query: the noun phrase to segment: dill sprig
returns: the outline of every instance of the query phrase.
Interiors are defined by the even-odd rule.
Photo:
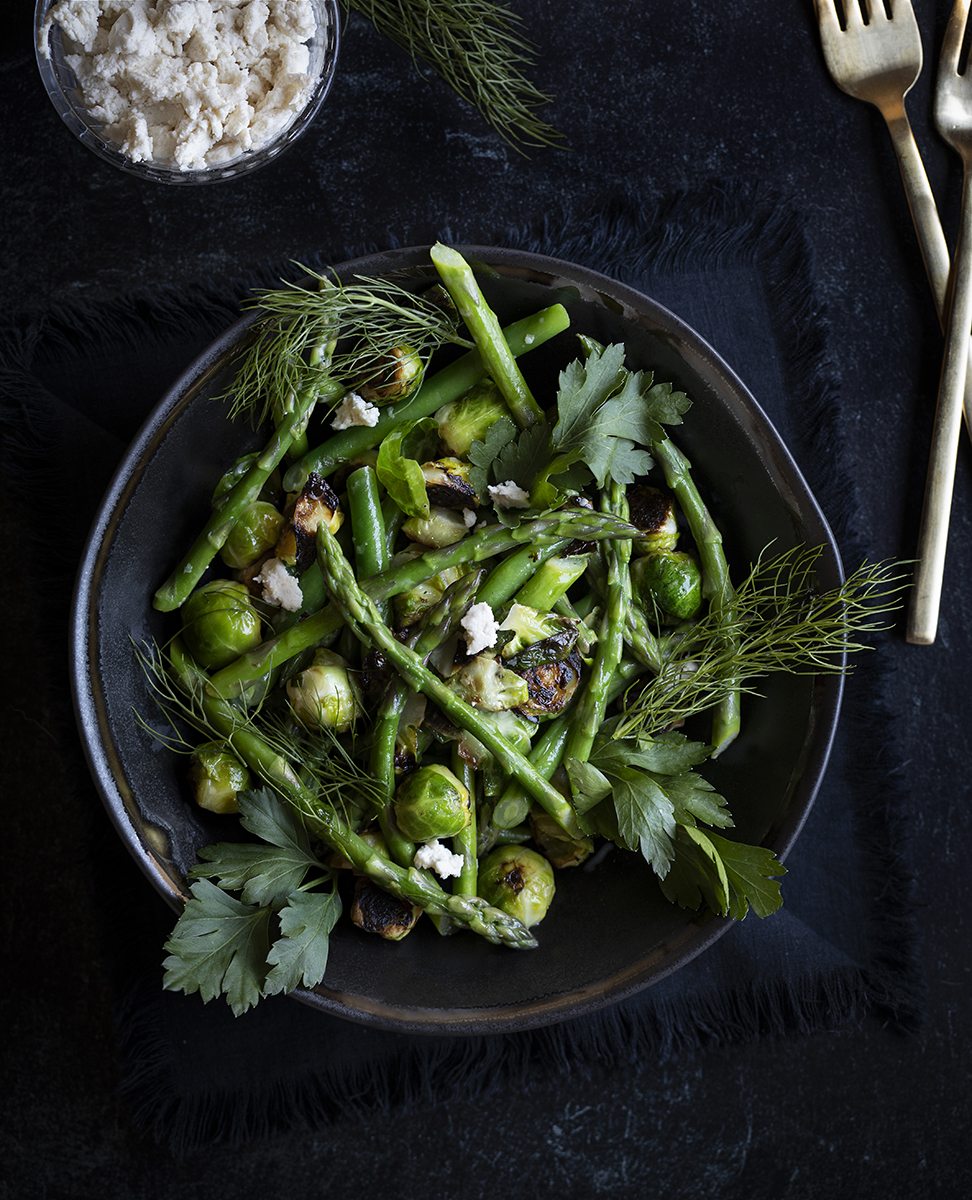
[[[535,62],[536,47],[520,34],[521,18],[506,7],[487,0],[344,0],[345,8],[354,8],[374,25],[377,31],[408,51],[416,65],[424,62],[466,101],[476,107],[490,126],[507,142],[522,153],[519,143],[533,147],[557,145],[563,137],[555,128],[537,116],[534,109],[550,102],[551,96],[537,88],[523,72]]]
[[[757,690],[751,681],[778,671],[793,675],[844,674],[849,670],[845,655],[868,648],[861,636],[890,627],[886,615],[900,607],[900,594],[907,585],[899,564],[890,560],[861,566],[838,587],[821,593],[815,583],[816,566],[824,548],[798,546],[765,562],[762,554],[735,592],[729,615],[717,609],[669,639],[671,657],[647,687],[631,687],[622,704],[623,711],[611,730],[614,737],[646,735],[711,708],[735,687],[752,694]],[[731,623],[732,640],[725,639],[726,620]]]
[[[469,349],[473,344],[456,331],[454,316],[432,302],[391,282],[360,277],[346,285],[302,267],[318,286],[288,282],[284,288],[259,290],[244,306],[263,313],[237,353],[237,373],[230,392],[232,419],[244,414],[257,425],[271,415],[289,411],[295,398],[311,389],[337,397],[360,380],[379,370],[396,347],[406,344],[425,360],[436,347],[448,342]]]
[[[180,728],[180,721],[210,739],[231,744],[236,734],[254,734],[277,757],[263,782],[273,786],[276,778],[296,785],[287,792],[286,801],[312,818],[313,811],[294,802],[313,794],[315,804],[328,806],[347,821],[355,809],[373,811],[385,798],[380,784],[355,759],[352,752],[331,729],[309,730],[259,705],[246,712],[225,704],[224,711],[233,711],[235,724],[230,734],[210,721],[203,700],[204,683],[200,677],[197,685],[187,690],[173,679],[162,654],[153,642],[133,647],[155,700],[169,727],[168,733],[157,729],[136,709],[135,720],[147,733],[169,749],[181,753],[191,753],[196,747]]]
[[[384,802],[385,792],[378,780],[364,769],[354,756],[353,750],[328,727],[310,730],[277,714],[265,714],[260,708],[253,713],[252,725],[264,742],[286,761],[299,765],[297,769],[304,790],[287,800],[305,815],[313,818],[314,812],[303,803],[306,793],[313,793],[316,804],[327,804],[346,820],[357,819],[360,815],[354,809],[372,813]]]

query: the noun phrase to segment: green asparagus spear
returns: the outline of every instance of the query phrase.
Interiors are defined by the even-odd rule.
[[[610,686],[622,657],[626,613],[630,603],[630,581],[628,567],[631,550],[631,541],[615,540],[603,545],[608,568],[604,615],[601,624],[592,669],[575,703],[570,729],[564,749],[564,758],[586,761],[590,754],[596,734],[604,720]],[[604,501],[604,508],[625,520],[628,515],[628,506],[623,487],[612,482]]]
[[[495,609],[521,590],[534,575],[538,567],[560,553],[571,542],[565,539],[545,546],[525,546],[520,550],[503,558],[491,571],[484,581],[478,597],[479,601],[488,603]]]
[[[168,612],[178,608],[190,594],[226,540],[243,511],[253,502],[299,432],[304,428],[309,412],[320,399],[334,399],[341,393],[335,384],[331,392],[312,387],[299,397],[292,411],[281,420],[266,447],[246,473],[233,487],[220,507],[214,511],[189,551],[163,586],[156,593],[152,604],[157,610]]]
[[[497,317],[485,300],[471,267],[456,250],[436,242],[429,254],[479,351],[490,375],[506,402],[514,419],[521,428],[528,428],[542,419],[543,414],[528,385],[504,336]]]
[[[335,606],[340,609],[345,621],[363,642],[372,644],[381,651],[413,688],[429,697],[453,723],[469,732],[487,747],[507,771],[519,780],[539,804],[571,834],[577,836],[580,832],[573,810],[561,794],[530,763],[495,726],[462,699],[420,661],[416,654],[400,642],[382,621],[374,603],[359,585],[337,541],[322,523],[317,534],[318,550],[326,583]]]
[[[403,866],[411,866],[415,846],[401,834],[394,819],[392,801],[395,789],[395,751],[400,719],[408,697],[408,684],[396,673],[387,688],[376,717],[371,750],[371,773],[381,785],[385,802],[379,809],[379,821],[392,857]],[[449,587],[441,600],[426,613],[407,643],[423,661],[455,632],[463,615],[471,602],[481,577],[481,571],[473,571]]]
[[[471,798],[470,807],[470,820],[453,841],[456,853],[462,854],[463,867],[453,889],[454,894],[473,896],[477,895],[478,875],[478,859],[477,852],[478,828],[476,794],[476,769],[462,756],[457,743],[453,751],[452,770],[469,793]]]
[[[699,553],[703,570],[703,594],[708,602],[710,613],[720,614],[727,660],[732,658],[739,639],[734,635],[733,591],[722,543],[722,535],[702,499],[694,482],[689,459],[668,439],[652,443],[652,453],[664,472],[667,484],[678,500]],[[713,713],[712,757],[717,757],[736,737],[740,728],[740,687],[728,688],[724,698],[716,706]]]

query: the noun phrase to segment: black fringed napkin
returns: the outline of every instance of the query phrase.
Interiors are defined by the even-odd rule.
[[[549,1080],[551,1073],[652,1064],[679,1053],[762,1037],[810,1033],[877,1010],[904,1029],[920,1018],[921,985],[909,915],[909,878],[900,837],[894,751],[880,752],[890,721],[882,707],[880,654],[865,656],[847,689],[840,731],[823,788],[788,863],[783,910],[764,922],[751,916],[698,958],[634,998],[599,1014],[534,1032],[473,1039],[411,1037],[353,1025],[284,998],[272,998],[237,1020],[222,1003],[161,992],[161,966],[135,988],[123,1018],[127,1075],[124,1091],[138,1123],[177,1151],[252,1137],[397,1105]],[[741,376],[782,434],[836,530],[846,560],[857,565],[867,554],[850,529],[855,503],[852,481],[841,472],[837,390],[827,373],[825,325],[815,305],[811,259],[800,216],[780,196],[737,182],[646,206],[626,199],[585,218],[562,214],[538,228],[509,231],[502,241],[588,265],[648,293],[691,324]],[[235,316],[244,283],[233,295],[216,297],[206,291],[128,296],[94,311],[51,311],[5,330],[2,400],[16,468],[43,478],[82,450],[90,468],[70,533],[80,541],[118,456],[166,385]],[[245,283],[267,284],[290,269],[270,266]],[[865,741],[876,749],[864,762],[853,750]],[[331,249],[314,266],[342,258]]]

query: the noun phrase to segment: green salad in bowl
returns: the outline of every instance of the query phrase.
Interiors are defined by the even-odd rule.
[[[749,913],[768,918],[781,904],[782,861],[801,827],[825,766],[848,655],[894,599],[893,568],[867,565],[845,579],[826,523],[773,429],[743,388],[696,335],[654,303],[592,272],[538,256],[442,245],[381,255],[254,296],[252,310],[164,399],[123,466],[92,536],[75,610],[77,701],[94,771],[121,834],[180,915],[165,949],[165,987],[227,1000],[237,1014],[280,992],[358,1020],[430,1032],[529,1027],[609,1004],[671,971]],[[173,510],[161,532],[156,518],[163,497]]]

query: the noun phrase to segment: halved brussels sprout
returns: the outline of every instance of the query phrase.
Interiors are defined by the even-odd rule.
[[[515,601],[500,626],[500,631],[512,631],[514,636],[505,642],[502,653],[504,659],[509,659],[519,655],[527,647],[565,633],[572,638],[571,646],[578,636],[578,626],[575,621],[548,611],[536,609]]]
[[[533,839],[545,858],[558,870],[579,865],[587,859],[593,851],[593,840],[592,836],[571,837],[555,819],[535,805],[530,812],[530,825]]]
[[[469,530],[462,513],[450,508],[433,507],[427,517],[411,517],[403,523],[402,530],[411,540],[430,547],[437,548],[453,544],[465,537]]]
[[[427,612],[442,599],[445,591],[465,573],[467,567],[461,566],[448,569],[401,594],[394,597],[392,602],[396,623],[399,628],[407,628],[413,625]]]
[[[421,357],[415,349],[407,345],[399,345],[386,352],[367,376],[356,382],[355,389],[362,398],[379,404],[403,400],[417,389],[423,378],[425,365]]]
[[[470,470],[469,464],[454,458],[446,458],[422,463],[421,468],[430,505],[441,508],[461,510],[475,509],[478,503],[478,497],[469,480]]]
[[[565,658],[548,661],[539,665],[518,670],[527,686],[529,699],[520,706],[520,712],[542,719],[554,716],[563,710],[573,697],[580,681],[583,665],[580,655],[572,650]]]
[[[679,536],[674,499],[667,491],[648,485],[637,485],[627,489],[631,522],[642,531],[642,536],[634,541],[634,545],[643,554],[674,549]]]
[[[480,710],[494,711],[517,708],[527,703],[529,699],[528,685],[522,676],[504,666],[498,658],[485,655],[477,655],[459,668],[448,678],[448,686],[469,704]]]
[[[336,534],[343,523],[344,515],[337,496],[328,482],[313,471],[308,477],[303,489],[294,500],[292,510],[276,544],[275,556],[288,565],[294,567],[300,572],[305,571],[316,558],[316,536],[319,525],[323,522],[332,534]]]

